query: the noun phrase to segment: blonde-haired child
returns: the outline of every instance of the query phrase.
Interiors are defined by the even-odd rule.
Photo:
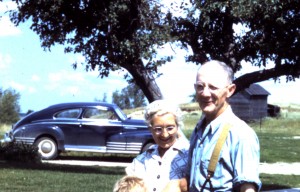
[[[125,176],[116,182],[116,183],[114,187],[113,192],[147,192],[147,189],[144,182],[141,178],[133,176]]]

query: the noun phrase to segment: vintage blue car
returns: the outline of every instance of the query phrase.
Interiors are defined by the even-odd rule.
[[[28,144],[32,144],[38,146],[42,159],[53,159],[57,157],[60,152],[68,151],[87,152],[113,153],[126,154],[138,154],[142,152],[154,143],[152,136],[144,120],[128,118],[117,105],[107,103],[91,102],[79,102],[77,103],[67,103],[57,104],[36,112],[31,113],[16,123],[9,132],[5,134],[4,141],[9,142],[20,142]]]

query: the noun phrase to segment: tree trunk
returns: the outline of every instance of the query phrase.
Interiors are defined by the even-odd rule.
[[[139,61],[140,65],[139,64],[137,68],[137,65],[123,65],[123,66],[132,76],[134,81],[140,88],[141,89],[148,100],[149,103],[159,99],[163,99],[163,96],[160,89],[156,83],[155,79],[151,73],[147,70],[140,66],[143,66],[142,61]]]

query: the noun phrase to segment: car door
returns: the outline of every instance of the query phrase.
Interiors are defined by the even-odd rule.
[[[82,110],[81,108],[72,108],[68,109],[65,109],[58,112],[54,115],[54,124],[59,127],[63,134],[65,148],[76,148],[77,144],[77,139],[80,133],[80,123],[78,120]]]
[[[112,109],[105,107],[91,107],[85,109],[81,120],[80,134],[78,140],[78,145],[82,150],[104,152],[106,151],[106,146],[107,138],[115,134],[121,134],[123,129],[121,122]]]

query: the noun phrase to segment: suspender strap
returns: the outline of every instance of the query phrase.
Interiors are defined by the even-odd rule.
[[[223,129],[219,138],[214,148],[210,161],[208,168],[208,173],[212,174],[209,176],[212,177],[215,171],[217,163],[218,162],[222,147],[225,142],[226,139],[229,132],[230,126],[229,124],[225,124],[223,127]]]
[[[207,182],[208,182],[210,187],[210,191],[213,192],[214,191],[213,188],[212,183],[210,179],[211,178],[206,178],[206,179],[202,187],[201,186],[201,191],[199,192],[203,192],[204,190],[205,185],[206,187]]]
[[[213,191],[213,187],[210,179],[213,177],[216,168],[217,162],[218,162],[222,147],[225,142],[226,139],[228,135],[229,131],[231,125],[229,124],[225,124],[223,127],[220,137],[219,137],[215,146],[211,157],[210,160],[208,168],[208,173],[205,181],[202,187],[201,188],[201,192],[204,190],[205,185],[206,185],[208,181],[210,186],[210,191]]]

